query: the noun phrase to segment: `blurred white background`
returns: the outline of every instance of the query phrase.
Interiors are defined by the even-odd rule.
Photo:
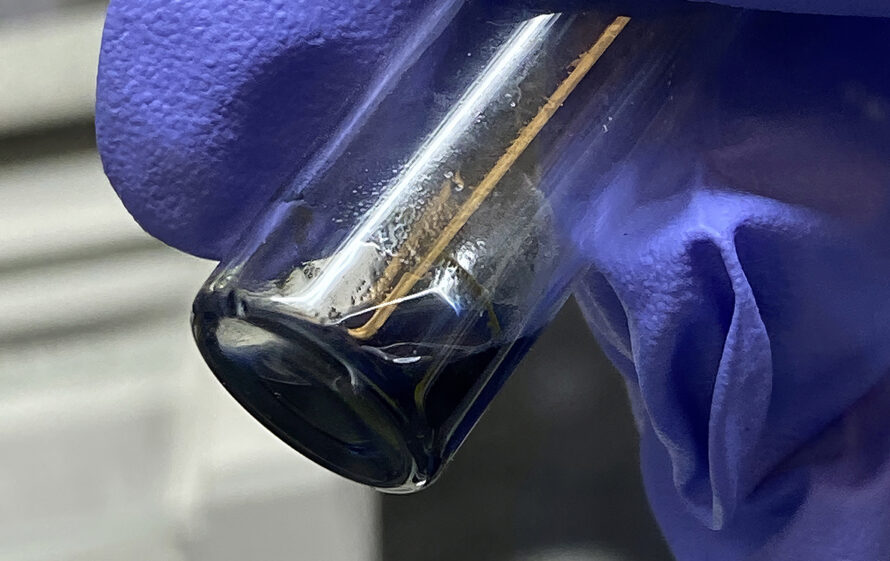
[[[299,456],[259,426],[226,395],[204,365],[191,340],[188,321],[191,297],[214,265],[171,250],[145,235],[127,214],[105,179],[91,136],[96,69],[105,5],[102,1],[0,0],[0,363],[0,561],[197,560],[267,560],[360,561],[376,559],[378,502],[373,493],[341,480]]]

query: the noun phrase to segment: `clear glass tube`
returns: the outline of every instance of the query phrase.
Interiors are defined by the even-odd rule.
[[[269,207],[234,255],[221,264],[194,300],[194,336],[213,371],[235,398],[278,436],[320,464],[355,481],[398,493],[420,489],[439,474],[521,357],[567,297],[569,284],[583,266],[571,240],[575,209],[595,192],[666,102],[684,73],[679,62],[699,59],[714,30],[729,24],[728,12],[696,9],[646,19],[598,12],[542,14],[497,22],[475,4],[446,0],[420,16],[355,111],[317,157]]]

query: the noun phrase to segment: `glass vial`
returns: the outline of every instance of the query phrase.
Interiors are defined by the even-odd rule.
[[[727,13],[696,9],[680,13],[632,19],[616,13],[553,13],[496,22],[478,3],[446,0],[420,15],[369,91],[330,142],[269,207],[231,257],[220,265],[196,297],[193,313],[193,335],[213,372],[236,399],[275,434],[314,461],[350,479],[391,492],[414,492],[438,476],[539,332],[567,298],[570,283],[583,265],[571,240],[575,209],[592,196],[671,96],[681,62],[701,58],[708,32],[727,24]],[[586,148],[584,161],[571,160],[578,142]]]

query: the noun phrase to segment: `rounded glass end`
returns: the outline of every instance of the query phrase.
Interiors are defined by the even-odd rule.
[[[217,293],[201,291],[193,306],[193,332],[201,352],[214,373],[230,394],[258,420],[288,444],[322,466],[354,481],[392,493],[409,493],[423,488],[438,472],[440,465],[428,451],[414,449],[404,438],[405,424],[384,397],[357,367],[361,363],[337,350],[336,338],[320,338],[294,321],[278,321],[274,318],[245,314],[242,305],[233,305],[235,298],[230,294],[223,298]]]

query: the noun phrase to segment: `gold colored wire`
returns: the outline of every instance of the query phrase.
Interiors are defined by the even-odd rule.
[[[630,21],[630,17],[620,16],[611,22],[590,48],[581,55],[574,64],[574,69],[556,89],[533,118],[518,134],[516,138],[481,181],[444,229],[427,253],[412,270],[405,273],[387,296],[387,300],[379,307],[363,326],[347,330],[356,339],[368,339],[381,328],[394,311],[395,305],[385,305],[407,295],[422,278],[451,241],[488,196],[510,168],[543,128]]]
[[[412,231],[402,246],[410,248],[417,245],[430,228],[435,227],[436,215],[441,212],[449,201],[452,192],[450,179],[443,180],[443,182],[437,195],[428,205],[420,219],[416,223]],[[381,292],[394,281],[398,273],[405,261],[405,257],[395,256],[388,264],[371,293],[377,293]]]

